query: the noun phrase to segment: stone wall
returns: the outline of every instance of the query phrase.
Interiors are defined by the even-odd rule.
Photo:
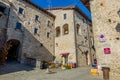
[[[120,14],[118,16],[118,12],[120,13],[120,0],[91,0],[90,3],[92,15],[93,27],[95,43],[96,52],[98,63],[98,65],[102,67],[105,66],[110,67],[110,80],[120,80],[120,70],[119,72],[120,66],[120,48],[119,50],[120,46]],[[108,51],[108,53],[110,52],[110,54],[105,54],[104,50],[105,48],[109,48]],[[101,34],[101,38],[100,36]]]
[[[53,60],[54,50],[54,17],[50,16],[49,13],[47,13],[41,10],[26,2],[21,0],[13,0],[12,3],[10,11],[10,15],[9,24],[7,32],[8,40],[13,39],[19,40],[21,44],[20,47],[19,52],[21,55],[19,56],[24,64],[25,57],[30,57],[37,58],[41,60],[45,60],[48,61]],[[22,24],[21,29],[16,29],[16,23],[18,22]],[[22,14],[19,13],[19,8],[22,8],[24,10]],[[39,19],[37,20],[35,20],[35,15],[38,15],[39,17]],[[37,30],[37,32],[35,32],[35,27]],[[48,24],[49,22],[49,26]]]
[[[1,0],[0,3],[0,7],[4,8],[3,7],[5,8],[3,9],[1,9],[0,12],[0,49],[4,46],[6,40],[6,36],[7,24],[8,20],[6,19],[8,19],[9,11],[9,5],[5,0]],[[5,13],[5,11],[6,11],[6,12]],[[2,50],[0,50],[0,51],[1,51]]]
[[[61,61],[62,58],[61,55],[62,57],[61,53],[66,53],[66,52],[70,53],[68,57],[68,62],[76,62],[76,57],[75,42],[74,29],[73,14],[73,10],[65,10],[59,9],[61,10],[57,9],[59,10],[51,10],[50,12],[54,14],[55,16],[56,14],[55,24],[55,28],[58,27],[60,27],[60,32],[61,30],[60,35],[59,37],[55,37],[55,51],[56,61]],[[63,25],[66,25],[64,24],[68,24],[69,30],[69,34],[64,35],[63,32],[64,34],[63,29]],[[67,18],[65,20],[64,18],[64,14],[66,14]]]
[[[91,30],[92,30],[92,26],[90,24],[92,23],[87,20],[77,12],[74,12],[74,17],[75,21],[74,19],[75,27],[76,41],[77,56],[78,66],[84,66],[93,64],[93,54],[95,54],[95,52],[92,48],[92,45],[94,45],[94,43],[92,44],[91,38],[93,38],[93,34]],[[77,31],[77,27],[79,27],[78,32]]]

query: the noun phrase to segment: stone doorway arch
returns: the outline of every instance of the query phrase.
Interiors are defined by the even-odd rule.
[[[6,44],[10,44],[10,48],[8,49],[7,58],[6,56],[6,61],[18,61],[19,53],[19,51],[20,41],[15,39],[12,39],[8,40]]]

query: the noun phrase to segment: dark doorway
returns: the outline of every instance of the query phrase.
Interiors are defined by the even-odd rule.
[[[7,61],[17,61],[18,59],[18,55],[19,49],[20,41],[13,39],[11,40],[10,40],[6,43],[10,43],[11,47],[9,48],[7,57]]]
[[[86,63],[88,66],[88,51],[85,51]]]

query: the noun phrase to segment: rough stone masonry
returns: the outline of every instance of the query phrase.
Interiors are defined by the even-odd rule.
[[[120,0],[90,0],[90,4],[92,15],[93,27],[95,43],[97,59],[98,59],[98,64],[100,67],[107,66],[105,67],[110,67],[110,80],[120,80],[120,61],[119,63],[120,59]],[[101,72],[100,74],[102,74]]]

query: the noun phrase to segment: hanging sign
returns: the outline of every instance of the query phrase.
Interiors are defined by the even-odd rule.
[[[110,48],[104,48],[104,54],[111,54],[111,52]]]

